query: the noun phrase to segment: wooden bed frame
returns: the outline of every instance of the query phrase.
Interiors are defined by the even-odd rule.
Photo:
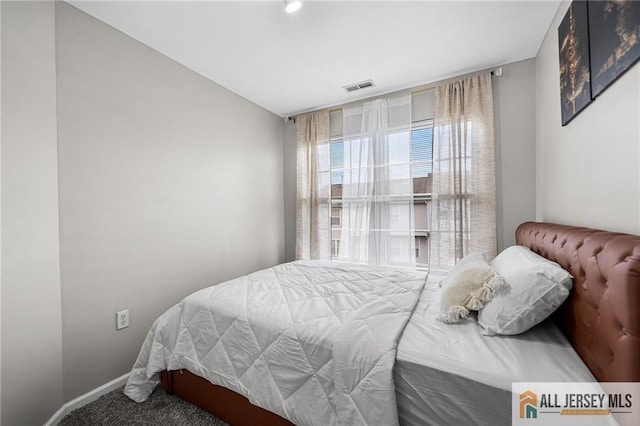
[[[251,404],[247,398],[229,389],[215,385],[204,379],[186,370],[174,370],[161,373],[161,385],[168,393],[176,395],[192,403],[231,425],[262,426],[290,426],[294,424],[269,411]]]
[[[640,275],[640,236],[631,235],[546,223],[527,222],[519,226],[516,232],[516,242],[559,264],[574,276],[574,285],[569,298],[554,315],[554,319],[597,380],[602,382],[613,381],[640,382]],[[288,420],[252,404],[244,397],[228,389],[215,385],[185,370],[162,372],[162,385],[165,390],[195,404],[232,425],[259,425],[278,426],[293,425]]]

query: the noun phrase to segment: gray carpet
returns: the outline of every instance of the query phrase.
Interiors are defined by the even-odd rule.
[[[136,403],[123,394],[123,388],[117,389],[84,406],[73,411],[63,418],[59,424],[64,426],[127,425],[144,426],[148,425],[177,426],[193,426],[208,425],[223,426],[227,424],[214,416],[175,396],[167,394],[159,385],[144,403]]]

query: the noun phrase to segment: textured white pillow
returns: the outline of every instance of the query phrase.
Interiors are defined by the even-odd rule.
[[[494,291],[502,282],[501,278],[483,257],[478,254],[471,254],[459,261],[456,265],[446,276],[441,284],[442,288],[441,297],[441,313],[437,319],[446,323],[457,323],[468,316],[470,310],[479,310],[492,296]]]
[[[504,279],[504,284],[494,297],[484,308],[479,311],[478,320],[480,324],[484,329],[484,334],[495,334],[512,335],[522,333],[545,319],[559,307],[568,296],[572,285],[572,276],[556,263],[542,257],[523,246],[513,246],[506,249],[490,263]]]

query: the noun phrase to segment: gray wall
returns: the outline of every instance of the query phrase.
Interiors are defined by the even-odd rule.
[[[180,65],[65,3],[56,5],[61,265],[62,275],[64,394],[67,401],[129,371],[152,321],[170,306],[195,290],[281,262],[284,258],[282,119]],[[115,332],[115,312],[129,307],[132,327]]]
[[[496,208],[498,247],[499,251],[515,243],[515,230],[520,223],[535,219],[535,60],[534,58],[502,66],[503,74],[499,77],[494,77],[494,99],[496,158],[496,179],[497,193]]]
[[[639,234],[640,228],[640,65],[636,65],[611,86],[566,126],[561,126],[559,83],[558,37],[557,29],[569,6],[569,2],[565,2],[560,7],[536,58],[536,86],[537,90],[536,115],[536,171],[537,181],[536,216],[540,220]]]
[[[285,237],[285,260],[290,261],[295,259],[296,221],[296,187],[297,183],[296,178],[296,128],[295,124],[292,120],[284,124],[283,133],[283,151],[284,167],[283,171],[284,181],[284,215]]]
[[[514,230],[522,222],[535,219],[535,66],[535,59],[529,59],[503,66],[503,76],[493,78],[495,126],[497,205],[497,231],[499,251],[515,242]],[[285,211],[286,241],[286,252],[287,260],[293,260],[295,252],[295,221],[296,209],[295,196],[296,156],[295,125],[292,121],[285,125],[284,140]],[[412,89],[420,90],[438,83]]]
[[[1,197],[2,201],[2,281],[1,285],[2,321],[2,425],[35,425],[44,423],[63,403],[62,384],[61,298],[60,289],[56,131],[56,105],[54,4],[50,2],[2,2],[2,153]]]
[[[2,243],[1,245],[2,237],[2,221],[1,217],[2,205],[2,169],[1,165],[2,151],[2,101],[1,103],[2,95],[2,38],[2,3],[0,3],[0,425],[2,422],[2,379],[1,381],[2,373],[2,290]]]

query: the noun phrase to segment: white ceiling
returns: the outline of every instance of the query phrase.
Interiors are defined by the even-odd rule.
[[[535,56],[559,5],[559,1],[424,1],[420,2],[388,1],[304,1],[301,9],[293,14],[285,13],[282,1],[81,1],[70,1],[73,5],[243,97],[281,116],[327,107],[517,61]],[[343,86],[372,78],[376,86],[347,94]]]

